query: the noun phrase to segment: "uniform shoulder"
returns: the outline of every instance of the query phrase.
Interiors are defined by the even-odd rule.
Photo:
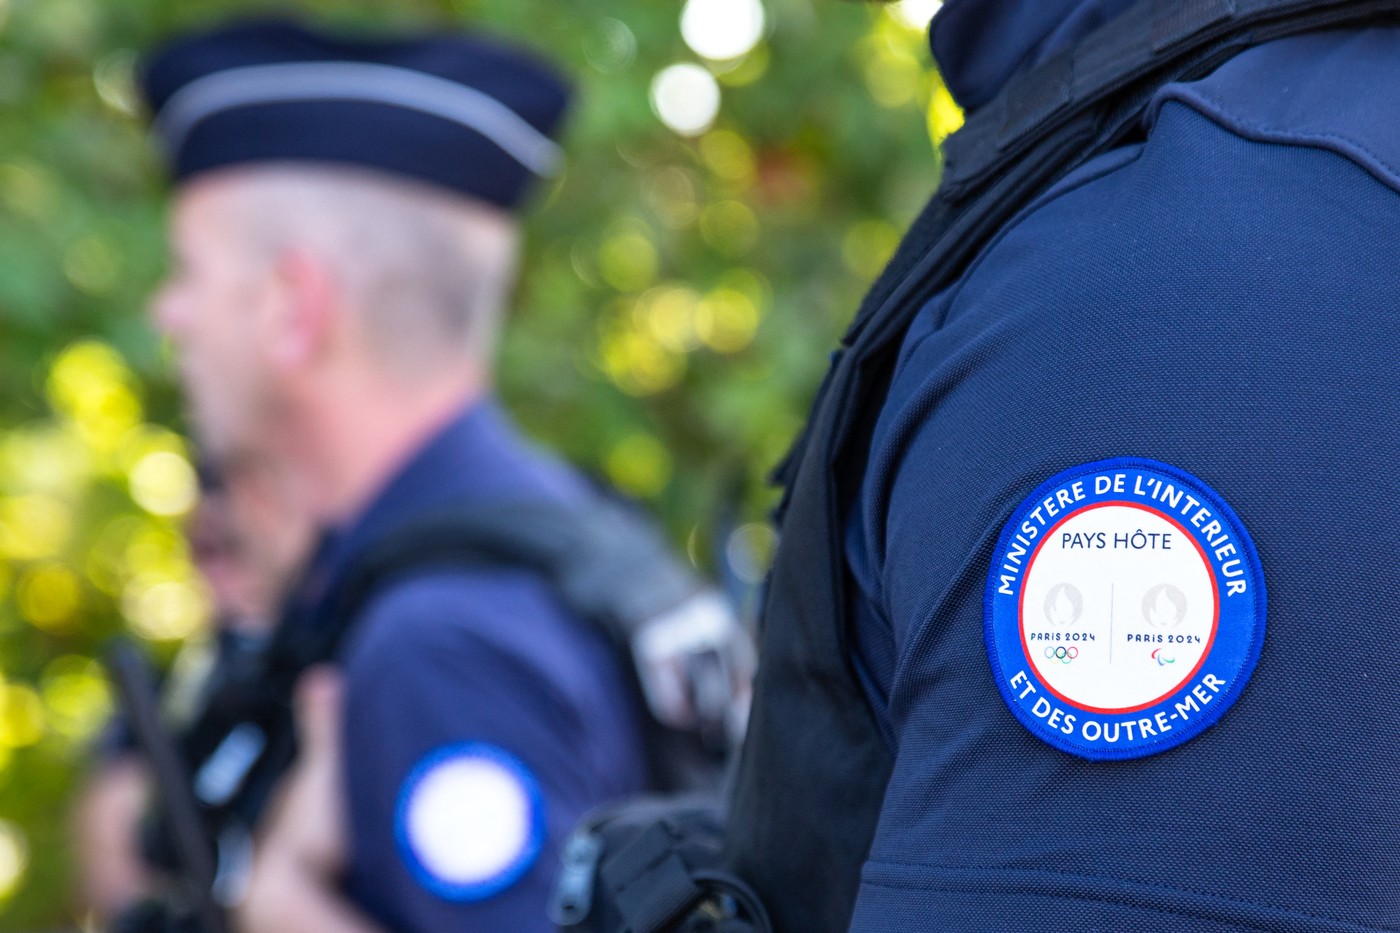
[[[342,659],[352,681],[365,677],[426,675],[432,668],[458,672],[489,665],[537,684],[550,684],[562,702],[576,705],[595,693],[598,681],[614,676],[613,659],[604,640],[560,601],[546,580],[526,570],[502,567],[445,567],[420,570],[391,582],[369,600],[356,622]]]
[[[1300,475],[1327,470],[1331,443],[1379,417],[1373,399],[1389,394],[1383,348],[1400,338],[1387,296],[1386,253],[1400,233],[1394,191],[1340,153],[1306,145],[1266,144],[1240,136],[1183,103],[1164,104],[1151,135],[1130,158],[1036,206],[990,245],[957,284],[918,312],[878,419],[863,491],[863,544],[886,578],[885,599],[928,616],[933,581],[954,579],[1018,500],[1063,468],[1134,455],[1172,464],[1208,481],[1248,516],[1274,513],[1273,464],[1298,463],[1304,450],[1316,458]],[[1337,434],[1314,426],[1349,424]]]
[[[1375,94],[1373,88],[1393,86],[1400,80],[1400,27],[1319,31],[1265,43],[1234,57],[1211,74],[1197,81],[1172,83],[1161,90],[1149,110],[1149,120],[1169,102],[1179,102],[1203,114],[1238,136],[1259,142],[1310,147],[1334,152],[1359,165],[1388,187],[1400,191],[1400,130],[1385,112],[1384,95]]]

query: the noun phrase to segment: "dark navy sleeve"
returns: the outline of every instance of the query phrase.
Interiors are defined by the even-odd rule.
[[[344,660],[347,679],[345,742],[352,862],[346,883],[350,896],[380,922],[401,933],[551,930],[544,908],[558,860],[558,848],[575,822],[592,806],[639,789],[642,767],[629,698],[609,649],[565,612],[538,580],[517,572],[440,571],[400,583],[375,601],[360,622]]]
[[[886,681],[869,692],[890,725],[896,760],[851,928],[862,931],[1374,929],[1400,921],[1400,861],[1393,777],[1400,765],[1391,677],[1400,656],[1390,621],[1376,624],[1375,605],[1400,589],[1392,514],[1400,449],[1394,410],[1400,318],[1394,311],[1392,249],[1400,237],[1400,199],[1393,187],[1333,151],[1248,140],[1180,104],[1167,104],[1142,151],[1039,205],[992,245],[957,287],[925,308],[908,338],[876,434],[855,528],[859,591],[883,626],[861,650]],[[1211,729],[1168,751],[1128,761],[1086,761],[1043,742],[1015,719],[994,683],[984,631],[987,585],[997,539],[1017,506],[1044,481],[1079,464],[1124,457],[1152,458],[1199,477],[1228,502],[1253,537],[1268,586],[1268,630],[1259,662],[1240,699]]]

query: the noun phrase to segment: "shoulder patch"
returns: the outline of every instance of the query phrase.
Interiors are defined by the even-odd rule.
[[[545,837],[543,799],[536,779],[521,761],[498,747],[482,743],[466,743],[442,747],[422,758],[402,784],[394,827],[400,854],[413,876],[423,886],[444,899],[461,902],[484,900],[510,887],[526,873],[539,856]]]
[[[1057,748],[1090,760],[1130,759],[1154,754],[1180,745],[1216,723],[1241,694],[1258,660],[1265,634],[1266,596],[1262,570],[1253,543],[1239,518],[1215,492],[1192,475],[1155,460],[1120,458],[1081,465],[1051,478],[1019,505],[998,540],[985,590],[985,636],[993,678],[1012,713],[1034,736]]]

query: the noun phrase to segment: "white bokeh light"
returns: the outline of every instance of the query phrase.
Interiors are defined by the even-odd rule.
[[[943,4],[943,0],[900,0],[894,4],[890,8],[897,18],[912,28],[923,30],[927,28],[932,18]]]
[[[651,102],[658,116],[664,124],[677,133],[688,136],[697,135],[708,129],[717,115],[720,102],[720,90],[717,82],[707,69],[694,63],[679,63],[667,67],[657,74],[651,85]]]
[[[740,57],[752,50],[762,37],[765,24],[765,11],[761,0],[687,0],[681,14],[680,27],[684,41],[698,55],[714,61],[725,61]]]

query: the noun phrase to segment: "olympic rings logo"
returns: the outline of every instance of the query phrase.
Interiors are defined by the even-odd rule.
[[[1044,655],[1047,659],[1058,660],[1064,664],[1070,664],[1078,655],[1077,647],[1072,646],[1066,647],[1062,646],[1056,647],[1047,646],[1044,651]]]

